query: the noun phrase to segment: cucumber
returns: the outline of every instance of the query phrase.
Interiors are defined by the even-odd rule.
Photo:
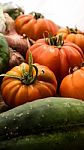
[[[0,150],[20,150],[18,149],[25,150],[77,150],[81,149],[79,150],[84,150],[84,130],[80,130],[76,131],[73,131],[61,132],[49,134],[35,135],[31,135],[20,137],[14,138],[9,140],[3,141],[0,142]]]
[[[66,134],[69,135],[69,133],[73,134],[73,137],[76,136],[76,132],[77,134],[77,139],[79,134],[79,140],[80,142],[82,137],[84,141],[84,102],[81,100],[79,100],[71,98],[50,97],[48,98],[40,99],[32,102],[26,103],[22,105],[7,111],[0,114],[0,144],[6,141],[12,142],[11,140],[15,138],[18,138],[17,142],[18,141],[19,143],[19,139],[21,135],[22,137],[29,136],[37,136],[37,140],[38,139],[40,134],[44,134],[49,135],[49,134],[53,135],[55,132],[56,136],[60,133],[60,134],[64,135],[62,137]],[[79,132],[83,132],[83,137],[80,136]],[[24,138],[20,140],[21,143],[21,140],[25,141],[25,138]],[[44,137],[46,143],[46,138],[44,135]],[[58,137],[61,138],[61,137],[62,136]],[[75,131],[75,135],[74,133]],[[1,148],[1,144],[0,146]]]

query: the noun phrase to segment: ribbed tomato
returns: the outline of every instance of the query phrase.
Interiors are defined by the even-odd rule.
[[[18,17],[17,18],[15,21],[15,28],[18,33],[22,35],[25,34],[30,38],[34,40],[36,40],[40,38],[43,38],[43,35],[44,33],[47,38],[48,34],[55,35],[56,35],[59,27],[54,22],[50,20],[45,18],[42,14],[34,12],[33,12],[27,15],[21,15]]]
[[[61,28],[59,29],[57,34],[62,34],[64,38],[65,39],[70,41],[78,45],[83,51],[84,54],[84,33],[76,28],[71,28],[67,27],[65,28]]]
[[[16,66],[6,73],[6,75],[1,75],[6,77],[3,78],[3,81],[1,87],[1,92],[4,100],[6,104],[11,105],[9,106],[14,107],[22,104],[28,102],[30,102],[37,99],[42,98],[53,96],[55,96],[57,88],[57,82],[56,78],[54,74],[48,67],[37,64],[33,64],[32,73],[29,69],[29,65],[25,63],[23,63],[18,66]]]
[[[30,50],[32,54],[34,63],[38,63],[42,65],[44,65],[48,67],[53,71],[56,76],[58,82],[59,82],[68,74],[69,68],[70,67],[74,67],[76,65],[80,65],[80,64],[83,60],[83,53],[81,49],[75,44],[71,42],[65,41],[62,40],[61,37],[58,37],[58,40],[57,37],[50,37],[52,38],[41,39],[37,40],[30,48]],[[26,62],[28,62],[28,59],[29,51],[27,51],[26,56]]]
[[[60,95],[64,97],[70,97],[79,99],[84,100],[84,65],[83,67],[76,69],[75,70],[75,71],[65,77],[62,81],[60,87]]]

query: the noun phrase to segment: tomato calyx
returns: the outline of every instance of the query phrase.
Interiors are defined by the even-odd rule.
[[[66,27],[69,35],[71,33],[76,34],[80,34],[84,35],[84,32],[80,30],[77,29],[77,27],[73,28],[69,28],[67,25]]]
[[[29,13],[32,15],[33,15],[36,20],[40,18],[44,18],[44,16],[40,13],[34,12]]]
[[[68,28],[70,27],[66,26],[68,33],[68,34],[72,33],[76,34],[79,33],[79,29],[78,31],[77,27],[73,28]]]
[[[29,57],[28,62],[29,68],[28,72],[26,71],[24,63],[22,65],[22,71],[21,69],[22,73],[22,76],[18,76],[10,74],[5,73],[7,74],[1,74],[0,76],[9,77],[20,80],[23,84],[28,85],[32,84],[36,81],[38,74],[38,70],[37,65],[36,67],[33,63],[33,60],[32,55],[30,51],[30,47],[29,50]],[[27,40],[28,46],[30,46],[29,43],[28,37]],[[32,72],[35,71],[35,73]]]
[[[35,65],[31,65],[34,67],[36,74],[35,72],[35,76],[33,76],[33,72],[31,75],[29,72],[24,72],[24,73],[21,79],[20,79],[22,83],[26,84],[27,85],[33,84],[35,82],[37,78],[38,73],[38,69]]]
[[[29,66],[29,70],[27,73],[26,71],[23,64],[22,69],[22,78],[21,79],[22,83],[26,84],[27,85],[33,84],[37,78],[38,73],[38,69],[33,63],[32,53],[30,51],[30,45],[29,40],[27,37],[27,42],[29,49],[29,55],[28,62]],[[33,76],[33,68],[34,68],[36,73],[35,72],[35,76]]]
[[[25,71],[22,76],[23,77],[20,77],[15,75],[7,74],[1,74],[0,77],[4,76],[5,77],[9,77],[20,80],[23,84],[28,85],[32,84],[36,81],[38,73],[38,68],[34,65],[32,65],[35,70],[35,72],[36,72],[34,76],[33,77],[33,73],[32,75],[28,72]]]
[[[63,36],[61,34],[57,36],[53,36],[53,38],[50,34],[47,39],[46,37],[45,39],[46,43],[49,45],[53,45],[60,49],[63,45],[64,43]]]

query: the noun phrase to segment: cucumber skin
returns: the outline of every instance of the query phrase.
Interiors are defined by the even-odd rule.
[[[25,150],[77,150],[81,149],[79,150],[84,150],[84,130],[80,130],[80,131],[67,132],[61,133],[60,132],[56,133],[40,135],[31,135],[23,137],[20,137],[4,141],[0,142],[0,150],[19,150],[17,149]]]
[[[18,137],[28,135],[38,135],[42,133],[61,132],[61,133],[65,131],[72,131],[77,130],[84,129],[84,103],[82,100],[78,100],[69,98],[50,97],[48,98],[42,99],[34,101],[30,103],[27,103],[23,105],[19,106],[8,111],[0,114],[0,141],[5,141],[3,140],[11,139],[15,137]]]

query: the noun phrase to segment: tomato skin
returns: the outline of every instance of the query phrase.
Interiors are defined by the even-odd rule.
[[[81,67],[81,68],[75,71],[71,74],[67,75],[62,81],[60,87],[60,96],[65,97],[77,98],[78,99],[84,100],[84,67]]]
[[[59,28],[58,25],[57,25],[51,20],[44,18],[40,18],[36,19],[33,15],[29,14],[27,15],[22,15],[18,17],[17,18],[15,21],[15,28],[17,32],[18,33],[22,35],[25,34],[30,38],[34,40],[36,40],[40,38],[43,38],[43,34],[45,34],[45,38],[46,37],[49,35],[47,34],[56,35]]]
[[[80,65],[80,64],[83,60],[83,53],[81,49],[75,44],[71,42],[67,41],[64,41],[63,47],[59,48],[54,45],[48,45],[45,41],[45,39],[40,39],[36,41],[35,44],[30,47],[30,50],[32,53],[34,63],[38,63],[42,65],[44,65],[50,68],[54,73],[56,77],[58,82],[60,83],[63,78],[69,73],[69,67],[74,67],[76,65]],[[28,59],[29,55],[27,50],[26,57],[26,62],[28,62]]]
[[[4,77],[3,80],[1,87],[1,90],[3,98],[6,104],[7,104],[12,107],[14,107],[22,104],[28,102],[30,102],[37,99],[42,98],[53,96],[55,96],[57,88],[57,82],[56,78],[54,74],[48,67],[37,64],[34,64],[37,66],[38,70],[38,75],[36,80],[33,84],[27,85],[23,84],[19,79],[17,79],[10,77]],[[15,75],[19,77],[23,76],[22,75],[22,66],[23,64],[27,72],[28,70],[28,64],[24,63],[20,64],[22,65],[16,66],[6,73],[7,74]],[[34,72],[35,74],[35,71]]]
[[[62,34],[63,36],[63,38],[76,44],[83,50],[83,54],[84,52],[84,33],[79,30],[78,29],[76,33],[70,32],[68,32],[68,28],[61,28],[59,29],[57,34]],[[74,30],[74,29],[73,28],[73,30]]]

